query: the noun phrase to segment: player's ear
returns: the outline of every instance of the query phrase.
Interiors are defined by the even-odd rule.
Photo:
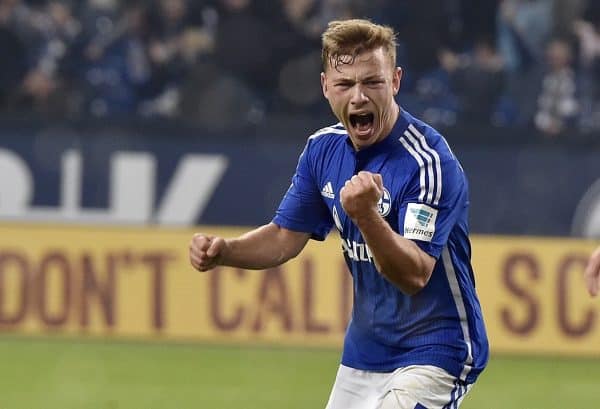
[[[394,70],[392,81],[393,94],[395,95],[399,92],[401,80],[403,72],[402,68],[397,66]]]
[[[322,91],[325,98],[328,99],[328,87],[327,85],[326,74],[323,72],[322,71],[320,77],[321,81]]]

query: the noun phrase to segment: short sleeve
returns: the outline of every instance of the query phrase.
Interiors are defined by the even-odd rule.
[[[409,182],[408,187],[399,207],[398,214],[399,227],[400,232],[405,238],[413,240],[421,249],[435,258],[439,257],[448,240],[450,233],[458,221],[464,214],[468,205],[468,196],[466,179],[463,171],[457,160],[452,155],[448,155],[437,162],[433,162],[429,173],[426,164],[420,168]]]
[[[313,239],[324,240],[331,229],[333,224],[333,219],[322,198],[315,179],[312,165],[314,161],[313,157],[315,148],[312,144],[313,140],[309,140],[299,159],[297,167],[290,186],[284,196],[276,212],[273,223],[290,230],[310,233]]]

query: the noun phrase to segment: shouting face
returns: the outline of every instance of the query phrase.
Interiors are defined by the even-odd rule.
[[[356,150],[365,148],[385,138],[392,129],[397,118],[399,109],[394,99],[399,90],[402,69],[393,67],[388,56],[384,52],[382,47],[371,50],[365,51],[355,56],[347,55],[336,56],[335,61],[330,61],[325,72],[321,74],[321,80],[324,96],[328,100],[333,112],[346,129]]]

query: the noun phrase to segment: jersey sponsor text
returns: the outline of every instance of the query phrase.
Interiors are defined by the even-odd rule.
[[[350,239],[342,239],[342,248],[343,252],[347,254],[349,258],[355,261],[365,261],[373,264],[372,255],[370,249],[367,244],[363,243],[358,243],[355,241],[350,241]]]

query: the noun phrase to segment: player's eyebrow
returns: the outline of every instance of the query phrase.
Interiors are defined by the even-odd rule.
[[[333,80],[334,83],[337,84],[354,84],[356,81],[356,79],[349,77],[341,77]]]
[[[377,81],[378,82],[383,80],[383,76],[378,74],[372,74],[374,75],[369,75],[365,77],[361,78],[346,77],[340,78],[334,81],[334,83],[339,84],[354,84],[358,82],[363,83],[369,82],[373,82]]]
[[[371,75],[370,75],[361,79],[361,81],[369,81],[380,80],[384,77],[382,75],[378,74],[373,74]]]

